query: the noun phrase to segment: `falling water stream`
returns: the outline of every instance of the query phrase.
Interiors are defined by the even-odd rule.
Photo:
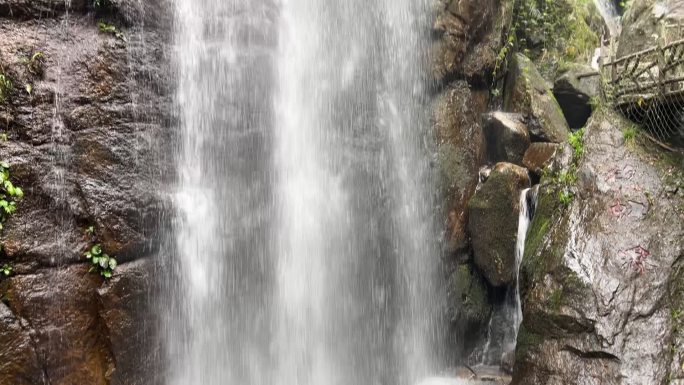
[[[174,198],[178,217],[171,235],[175,278],[168,289],[170,300],[165,309],[169,364],[168,384],[179,385],[257,384],[316,385],[412,384],[435,371],[438,365],[439,309],[444,308],[437,286],[439,258],[431,173],[427,94],[424,81],[429,9],[427,1],[403,0],[177,0],[175,37],[180,133],[176,154],[178,185]]]
[[[509,288],[504,302],[491,318],[488,327],[488,334],[487,339],[482,349],[482,355],[480,365],[494,365],[498,366],[502,364],[503,355],[509,354],[515,350],[519,328],[523,319],[520,294],[519,282],[520,268],[524,253],[527,234],[536,202],[536,193],[532,193],[533,189],[527,188],[521,191],[519,198],[519,204],[518,227],[515,252],[516,274],[515,285]],[[499,324],[494,322],[496,318],[500,318]],[[492,339],[501,339],[495,341]]]

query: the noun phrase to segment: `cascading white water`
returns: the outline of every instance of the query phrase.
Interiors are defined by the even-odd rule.
[[[521,305],[520,290],[519,283],[520,267],[523,259],[527,234],[531,220],[530,211],[530,206],[528,202],[528,195],[531,189],[523,189],[520,196],[519,203],[520,207],[518,225],[518,230],[516,244],[516,278],[514,303],[515,309],[513,324],[514,328],[513,339],[513,346],[514,346],[523,317]]]
[[[170,281],[167,314],[168,384],[280,384],[285,385],[410,384],[433,371],[437,358],[432,339],[438,339],[440,298],[437,287],[438,239],[434,224],[433,184],[429,164],[429,129],[422,63],[426,56],[429,7],[426,1],[400,0],[280,0],[175,0],[180,135],[176,158],[179,183],[175,201],[179,216],[172,236],[175,278]]]
[[[612,37],[618,37],[620,33],[620,29],[621,25],[619,21],[619,12],[617,8],[616,4],[614,0],[594,0],[595,4],[602,16],[605,22]]]

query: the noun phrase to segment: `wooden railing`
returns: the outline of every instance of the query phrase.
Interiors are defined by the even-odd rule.
[[[656,98],[678,98],[684,96],[684,38],[659,47],[655,47],[612,60],[602,64],[602,73],[604,81],[603,90],[606,98],[616,106],[622,106],[635,103],[640,104]]]

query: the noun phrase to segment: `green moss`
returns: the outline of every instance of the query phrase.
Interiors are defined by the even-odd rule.
[[[570,62],[588,62],[599,43],[597,32],[601,23],[597,11],[593,3],[588,0],[518,0],[516,7],[516,13],[514,22],[520,49],[531,57],[538,65],[543,75],[551,79]]]
[[[560,309],[561,305],[562,305],[563,291],[562,289],[557,289],[552,292],[550,296],[548,297],[546,302],[548,307],[552,310],[556,310]]]

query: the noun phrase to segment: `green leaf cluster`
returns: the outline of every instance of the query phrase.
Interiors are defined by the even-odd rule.
[[[6,162],[0,162],[0,230],[2,230],[2,225],[7,219],[11,215],[16,212],[17,206],[17,201],[23,198],[24,194],[22,189],[19,187],[14,185],[10,180],[10,165]]]
[[[101,19],[98,23],[98,27],[100,31],[100,32],[114,35],[117,38],[125,42],[127,40],[124,34],[115,26]]]
[[[0,270],[0,273],[6,277],[11,275],[13,271],[13,267],[12,266],[8,264],[4,264]]]
[[[584,128],[583,128],[569,135],[568,140],[569,143],[573,149],[573,164],[577,165],[584,153]]]
[[[100,244],[95,244],[85,253],[85,257],[90,260],[93,266],[90,268],[90,272],[99,272],[100,275],[107,279],[111,278],[115,269],[118,265],[116,258],[105,253],[104,253]]]

